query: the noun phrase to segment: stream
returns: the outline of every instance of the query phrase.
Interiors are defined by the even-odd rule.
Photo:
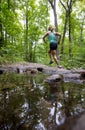
[[[13,73],[6,73],[1,75],[0,76],[0,130],[57,130],[57,127],[61,126],[65,121],[68,118],[75,115],[78,115],[85,111],[85,84],[80,84],[69,82],[62,82],[64,81],[48,84],[43,81],[49,76],[46,74],[39,73],[38,75],[19,74]]]

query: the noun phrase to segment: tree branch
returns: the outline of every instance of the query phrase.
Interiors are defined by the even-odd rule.
[[[64,4],[61,0],[59,0],[62,5],[63,6],[65,10],[67,10]]]
[[[53,7],[54,9],[53,0],[48,0],[51,5],[52,9]]]
[[[68,0],[67,1],[67,7],[69,7],[69,5]]]
[[[70,14],[72,10],[72,6],[74,2],[74,0],[70,0],[70,1],[68,8]]]

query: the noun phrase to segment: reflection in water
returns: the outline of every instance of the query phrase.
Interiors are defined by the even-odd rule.
[[[72,83],[65,83],[61,82],[53,83],[48,85],[43,82],[46,77],[46,75],[44,75],[40,74],[36,76],[32,76],[15,74],[5,74],[0,76],[0,130],[47,130],[56,130],[57,126],[58,126],[64,123],[65,119],[74,115],[78,115],[80,113],[85,110],[85,84],[81,85],[76,84]]]

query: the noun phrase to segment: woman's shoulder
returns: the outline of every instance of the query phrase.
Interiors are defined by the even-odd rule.
[[[54,32],[54,34],[57,34],[59,32]]]
[[[50,31],[46,32],[49,34],[52,32]]]

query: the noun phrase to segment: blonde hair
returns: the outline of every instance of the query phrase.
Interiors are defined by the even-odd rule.
[[[55,28],[55,26],[50,25],[48,28],[49,31],[53,31]]]

